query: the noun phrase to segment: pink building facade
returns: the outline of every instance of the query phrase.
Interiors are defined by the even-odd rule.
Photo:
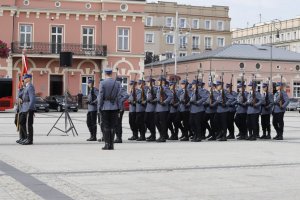
[[[181,79],[185,79],[187,74],[187,79],[191,81],[196,78],[199,69],[199,78],[203,79],[207,86],[210,81],[214,81],[221,80],[222,73],[224,73],[223,79],[225,83],[230,83],[232,78],[233,90],[237,90],[237,85],[242,79],[243,73],[245,82],[248,83],[253,80],[253,73],[258,84],[258,90],[261,91],[261,86],[263,82],[267,82],[271,78],[273,83],[281,81],[281,77],[286,86],[285,88],[289,96],[289,97],[300,98],[300,54],[273,47],[271,52],[270,46],[241,45],[235,44],[213,51],[209,51],[198,55],[190,56],[179,58],[177,65],[177,74]],[[174,75],[175,67],[174,60],[167,60],[151,64],[145,65],[145,75],[149,77],[151,67],[153,77],[159,77],[162,70],[166,73],[168,77]]]
[[[112,68],[115,72],[118,67],[118,75],[124,78],[124,84],[125,86],[136,73],[140,73],[144,68],[144,22],[145,18],[144,13],[145,0],[133,0],[129,1],[113,0],[93,0],[89,1],[81,0],[56,1],[48,0],[44,1],[36,0],[4,0],[0,2],[0,14],[1,34],[0,39],[8,44],[11,49],[11,53],[8,59],[0,59],[0,77],[12,77],[17,86],[22,64],[21,58],[23,49],[25,49],[28,60],[29,73],[33,73],[33,82],[36,89],[36,93],[43,97],[51,95],[62,95],[67,88],[72,95],[77,95],[80,91],[85,95],[87,92],[87,82],[88,78],[94,78],[97,86],[102,75],[101,72],[103,68]],[[73,63],[71,68],[61,68],[59,62],[59,53],[62,51],[69,51],[73,52]]]

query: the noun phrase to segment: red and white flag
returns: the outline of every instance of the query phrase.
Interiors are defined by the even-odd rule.
[[[22,86],[22,79],[25,73],[26,74],[27,74],[28,68],[27,62],[27,58],[25,52],[26,51],[23,51],[22,56],[22,69],[20,78],[19,83],[19,88],[18,86],[19,90]]]

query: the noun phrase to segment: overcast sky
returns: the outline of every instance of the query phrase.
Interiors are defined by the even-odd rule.
[[[273,19],[279,19],[281,20],[295,18],[296,16],[300,16],[300,0],[176,0],[161,0],[166,1],[177,2],[183,4],[200,5],[204,6],[219,5],[230,6],[230,12],[229,14],[232,19],[231,24],[231,28],[247,28],[247,21],[250,26],[260,21],[260,15],[261,13],[262,22],[269,21]],[[146,0],[149,2],[156,2],[158,1],[152,0]]]

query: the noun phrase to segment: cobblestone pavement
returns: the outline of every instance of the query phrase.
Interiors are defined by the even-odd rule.
[[[200,143],[182,142],[176,141],[164,143],[128,142],[127,138],[131,136],[127,112],[123,118],[124,133],[123,137],[124,143],[115,145],[115,151],[101,151],[102,143],[85,141],[89,136],[85,121],[86,114],[84,110],[77,113],[69,113],[80,136],[73,137],[71,132],[68,137],[55,129],[50,136],[46,136],[58,117],[60,113],[54,112],[36,114],[34,126],[34,146],[24,146],[14,143],[18,136],[13,123],[14,113],[10,112],[0,113],[0,200],[20,199],[24,200],[53,199],[76,199],[81,200],[106,199],[111,200],[176,199],[181,200],[185,199],[238,200],[258,199],[271,200],[298,200],[300,195],[300,133],[299,112],[287,112],[285,119],[285,140],[281,141],[242,141],[212,142],[204,141]],[[60,120],[58,126],[64,129],[64,121]]]

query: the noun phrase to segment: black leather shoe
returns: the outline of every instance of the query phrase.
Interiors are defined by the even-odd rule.
[[[146,140],[150,139],[152,136],[150,134],[150,136],[146,138]]]
[[[134,136],[133,136],[129,138],[127,139],[129,140],[137,140],[138,138]]]
[[[140,137],[135,141],[145,141],[146,140],[145,137]]]
[[[182,135],[178,138],[181,139],[185,137],[186,136]]]
[[[249,136],[249,141],[255,141],[256,139],[256,137],[255,136],[251,136],[250,138]]]
[[[276,140],[279,136],[277,135],[272,139]]]
[[[16,139],[16,143],[20,143],[21,139],[17,140]]]
[[[163,138],[159,138],[159,139],[155,141],[157,142],[165,142],[167,141]]]
[[[184,137],[179,140],[181,141],[189,141],[189,138],[188,137]]]
[[[115,143],[122,143],[122,139],[120,138],[116,138],[114,142]]]
[[[262,135],[259,139],[266,139],[266,135]]]
[[[146,139],[147,142],[152,142],[156,141],[156,138],[153,136],[149,137],[151,138]]]
[[[271,137],[272,136],[269,135],[265,136],[264,140],[265,139],[271,139]]]
[[[95,138],[91,138],[87,139],[87,141],[97,141],[97,139]]]
[[[32,145],[34,143],[32,141],[28,140],[26,140],[26,141],[21,144],[24,145]]]
[[[228,140],[224,137],[223,137],[219,139],[217,140],[219,141],[226,141]]]
[[[192,142],[201,142],[201,139],[199,138],[195,138],[190,141]]]
[[[109,144],[107,143],[106,142],[104,147],[102,147],[102,150],[109,150]]]
[[[208,141],[216,141],[216,137],[213,137],[213,136],[209,138]]]
[[[273,140],[283,140],[283,136],[279,136],[275,139]]]
[[[229,135],[229,137],[228,135],[226,139],[235,139],[235,136],[233,135]]]

